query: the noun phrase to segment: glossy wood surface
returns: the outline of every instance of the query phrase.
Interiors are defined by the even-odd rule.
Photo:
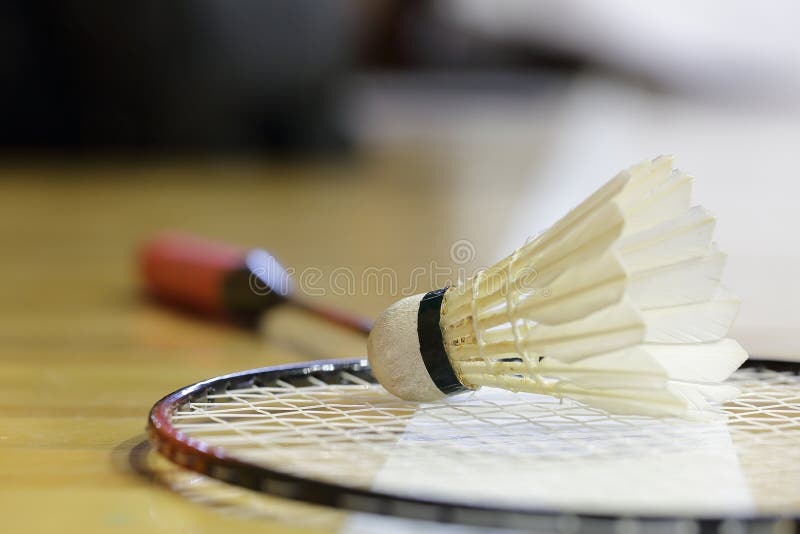
[[[294,271],[308,299],[372,317],[399,297],[440,287],[508,254],[508,243],[520,243],[543,228],[520,228],[519,221],[547,207],[553,188],[579,188],[571,198],[587,195],[586,186],[560,179],[564,165],[548,168],[547,160],[559,152],[549,133],[547,105],[502,118],[514,127],[488,136],[485,125],[454,124],[456,142],[432,148],[427,136],[407,146],[365,150],[347,160],[280,163],[248,159],[135,161],[128,159],[92,160],[22,157],[0,161],[0,381],[0,515],[3,532],[213,532],[246,529],[250,532],[347,531],[349,516],[242,492],[174,468],[148,450],[143,429],[150,406],[167,393],[202,379],[244,369],[323,358],[364,356],[364,340],[287,308],[266,318],[257,334],[177,313],[148,300],[141,292],[136,263],[137,246],[151,234],[166,229],[181,230],[224,241],[266,248]],[[764,356],[797,356],[796,328],[767,329],[756,312],[732,331],[748,349]],[[793,280],[762,277],[758,254],[740,250],[728,260],[740,282],[759,281],[766,306]],[[740,205],[747,191],[720,186],[710,197],[723,207]],[[782,253],[796,262],[797,249],[788,242]],[[548,174],[557,176],[538,190],[535,180]],[[458,245],[467,257],[456,255]]]
[[[183,230],[218,239],[266,248],[299,273],[311,267],[323,273],[308,297],[371,317],[398,297],[388,288],[360,287],[331,290],[330,272],[353,272],[356,280],[367,268],[391,268],[402,285],[416,267],[453,267],[448,251],[455,238],[469,239],[476,252],[470,268],[499,256],[493,245],[507,218],[504,207],[515,189],[487,187],[498,182],[489,172],[465,181],[453,158],[402,151],[364,154],[348,160],[293,164],[256,161],[38,161],[25,157],[4,162],[0,171],[0,236],[4,251],[0,265],[0,509],[4,532],[212,532],[245,528],[252,532],[323,531],[342,528],[345,515],[293,505],[231,489],[172,467],[148,450],[143,433],[149,408],[160,397],[184,385],[224,373],[275,364],[331,357],[362,357],[364,339],[309,320],[299,311],[286,310],[269,317],[258,335],[177,313],[148,300],[140,291],[135,258],[139,242],[162,228]],[[532,157],[527,150],[510,158],[503,154],[507,177],[523,177]],[[465,217],[465,209],[480,204],[487,216],[478,220]],[[421,278],[418,291],[431,289]]]

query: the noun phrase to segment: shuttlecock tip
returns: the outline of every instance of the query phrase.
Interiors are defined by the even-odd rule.
[[[421,354],[417,327],[418,323],[419,304],[424,294],[407,297],[393,304],[382,313],[375,322],[368,340],[368,356],[373,374],[384,388],[393,394],[405,400],[416,401],[431,401],[439,399],[445,396],[434,383],[427,370]]]

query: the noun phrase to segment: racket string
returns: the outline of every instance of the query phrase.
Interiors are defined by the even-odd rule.
[[[800,459],[800,378],[784,373],[744,369],[737,372],[732,381],[744,391],[738,399],[725,405],[724,415],[715,420],[698,422],[614,415],[571,401],[533,395],[518,395],[488,390],[456,397],[445,402],[419,405],[397,400],[378,386],[343,372],[333,384],[321,379],[307,380],[302,387],[283,380],[210,395],[206,401],[186,404],[171,417],[178,430],[253,462],[313,478],[369,488],[382,479],[387,470],[414,473],[426,481],[426,471],[444,477],[455,484],[473,484],[477,478],[504,470],[529,474],[540,483],[549,485],[554,493],[576,491],[568,480],[559,480],[554,473],[559,470],[596,472],[596,488],[607,486],[609,477],[639,476],[634,471],[652,458],[676,458],[692,450],[693,460],[720,457],[725,465],[742,466],[711,482],[699,480],[691,471],[671,474],[654,462],[648,480],[652,494],[674,495],[679,489],[699,484],[712,493],[716,487],[735,486],[743,475],[757,505],[762,509],[798,508],[796,492],[786,492],[787,487],[798,488]]]

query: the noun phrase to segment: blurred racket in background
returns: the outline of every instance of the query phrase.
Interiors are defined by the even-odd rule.
[[[311,299],[303,297],[296,287],[290,271],[286,269],[267,251],[259,248],[249,249],[177,232],[165,232],[150,239],[142,247],[138,258],[145,291],[157,300],[174,308],[202,317],[230,322],[292,346],[306,358],[319,358],[364,352],[365,338],[373,324],[370,320],[345,311],[324,306]],[[325,344],[315,343],[315,337],[305,335],[309,328],[324,334]],[[339,354],[331,354],[332,346]]]

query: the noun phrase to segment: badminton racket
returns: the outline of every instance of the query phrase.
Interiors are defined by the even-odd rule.
[[[750,359],[729,379],[742,393],[706,421],[612,415],[571,400],[485,388],[430,404],[405,402],[387,393],[374,379],[366,360],[323,361],[264,368],[214,378],[177,390],[154,405],[149,417],[149,435],[154,447],[173,463],[227,483],[275,496],[347,510],[451,523],[564,532],[738,532],[742,531],[793,532],[800,522],[800,363]]]

